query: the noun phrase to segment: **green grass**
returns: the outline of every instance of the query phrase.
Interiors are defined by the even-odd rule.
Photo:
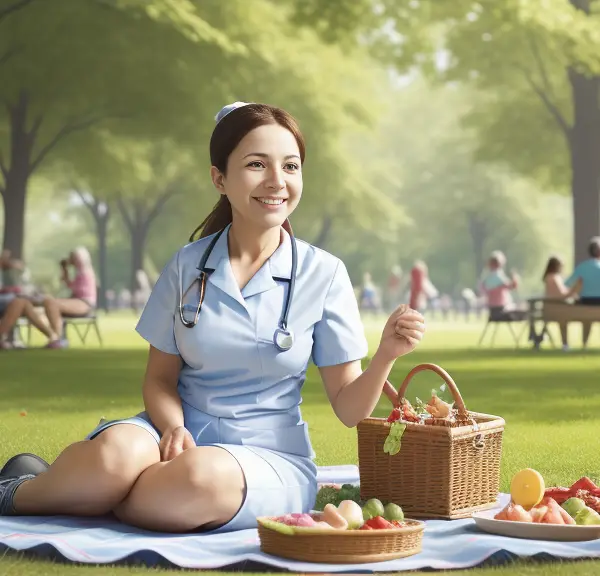
[[[502,465],[501,489],[507,492],[511,475],[522,467],[533,467],[542,472],[548,484],[568,484],[585,474],[600,480],[600,459],[598,455],[600,420],[600,341],[594,333],[590,352],[531,351],[527,348],[515,350],[503,328],[499,331],[496,348],[476,348],[482,324],[432,323],[420,351],[398,361],[391,379],[397,386],[411,366],[423,362],[435,362],[448,370],[455,379],[468,406],[474,410],[503,416],[507,422]],[[78,346],[66,351],[32,350],[0,354],[0,370],[3,393],[0,397],[0,463],[19,451],[32,451],[52,461],[66,444],[80,439],[95,426],[101,417],[110,418],[131,415],[142,408],[140,390],[146,355],[146,345],[133,331],[135,317],[125,314],[102,319],[101,327],[108,345],[102,351],[93,343],[84,348]],[[328,403],[316,370],[311,368],[304,391],[303,412],[311,427],[311,436],[319,464],[356,463],[356,432],[346,428],[337,421]],[[38,560],[33,556],[8,553],[0,561],[0,572],[3,576],[42,574],[112,574],[165,573],[170,571],[130,567],[96,567],[69,565]],[[600,562],[542,563],[523,562],[493,570],[473,569],[468,574],[596,574],[600,572]],[[441,384],[434,374],[422,373],[413,380],[408,396],[426,398],[432,387]],[[372,351],[376,348],[381,319],[367,319],[366,323]],[[383,399],[375,414],[384,416],[390,408]],[[580,331],[573,329],[573,344],[579,345]]]

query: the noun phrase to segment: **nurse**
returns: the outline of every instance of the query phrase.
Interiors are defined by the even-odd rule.
[[[332,255],[294,238],[288,219],[301,199],[305,142],[295,120],[283,110],[262,104],[235,103],[221,110],[210,143],[211,179],[221,199],[198,229],[200,238],[179,250],[163,270],[136,328],[150,347],[142,391],[146,411],[137,416],[101,424],[86,439],[68,447],[47,470],[38,475],[26,474],[0,479],[0,515],[99,515],[112,512],[125,523],[152,530],[174,532],[197,530],[227,531],[255,527],[257,516],[310,510],[316,495],[316,471],[307,426],[300,411],[301,391],[310,359],[317,365],[335,415],[350,428],[372,413],[395,359],[413,350],[424,334],[423,316],[403,305],[394,311],[384,328],[378,348],[365,372],[360,365],[368,350],[352,286],[344,264]]]

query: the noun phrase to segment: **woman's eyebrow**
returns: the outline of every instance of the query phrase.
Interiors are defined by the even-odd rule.
[[[250,156],[256,156],[264,158],[268,158],[270,156],[269,155],[265,153],[254,152],[246,155],[242,158],[244,159]],[[286,156],[285,156],[284,160],[287,160],[292,158],[296,158],[300,159],[300,156],[296,154],[291,154]]]

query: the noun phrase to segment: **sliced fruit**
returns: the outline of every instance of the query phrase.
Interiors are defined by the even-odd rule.
[[[541,474],[534,469],[528,468],[520,471],[513,477],[510,488],[510,492],[513,502],[521,506],[526,510],[528,510],[540,503],[544,496],[545,488],[545,483]]]
[[[273,530],[282,534],[290,535],[294,535],[294,527],[269,519],[265,518],[260,520],[260,521],[264,527]]]

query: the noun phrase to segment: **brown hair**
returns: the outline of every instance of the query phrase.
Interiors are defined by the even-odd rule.
[[[600,237],[596,236],[596,237],[591,238],[588,249],[589,255],[593,258],[599,258],[600,256]]]
[[[551,256],[548,261],[542,278],[545,282],[546,277],[550,274],[554,274],[559,273],[563,264],[561,260],[555,256]]]
[[[295,138],[299,149],[302,164],[305,157],[305,141],[297,122],[289,113],[280,108],[264,104],[253,103],[236,108],[218,121],[213,131],[210,142],[210,156],[211,162],[224,176],[226,173],[229,156],[247,134],[258,127],[269,124],[277,124],[289,130]],[[211,212],[190,236],[190,242],[213,234],[221,230],[232,222],[232,209],[228,197],[222,194],[219,200]],[[283,226],[290,233],[292,233],[290,222],[286,220]]]

